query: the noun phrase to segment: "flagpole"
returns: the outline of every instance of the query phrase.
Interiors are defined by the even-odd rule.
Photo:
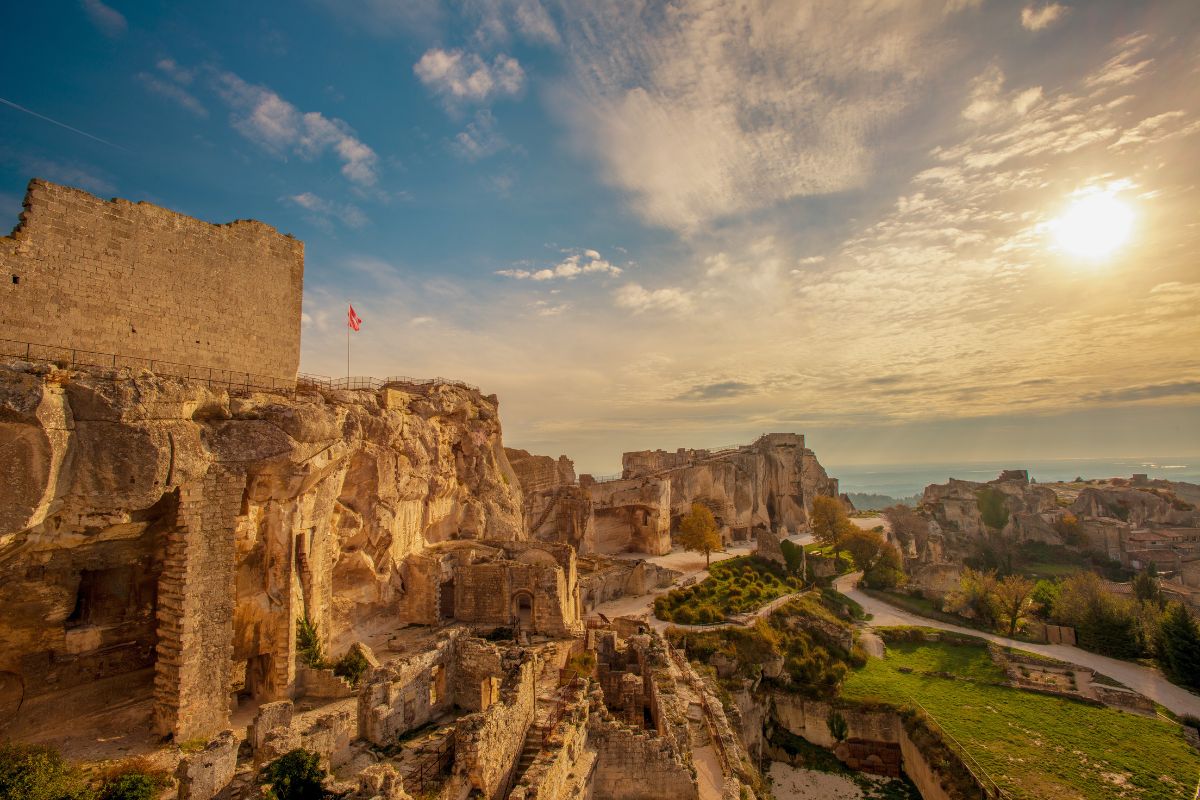
[[[349,312],[348,310],[346,328],[346,337],[347,359],[347,388],[349,388],[350,368],[350,339],[349,335],[350,331],[350,321]],[[350,308],[350,303],[348,300],[348,309]]]

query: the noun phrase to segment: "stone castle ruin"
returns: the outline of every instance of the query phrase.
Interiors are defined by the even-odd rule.
[[[99,199],[83,191],[34,179],[29,185],[20,222],[11,235],[0,240],[0,354],[105,366],[149,368],[156,361],[156,373],[214,377],[224,381],[294,384],[299,363],[304,244],[258,221],[241,220],[217,226],[146,203]]]
[[[837,490],[799,441],[785,458],[776,443],[687,467],[695,477],[637,476],[655,486],[651,503],[614,501],[613,486],[576,480],[569,461],[552,462],[503,448],[497,399],[458,382],[391,380],[358,391],[297,382],[304,246],[256,221],[213,226],[145,203],[102,201],[79,190],[31,181],[20,226],[0,246],[5,280],[0,308],[0,737],[58,746],[67,757],[94,762],[144,755],[174,773],[182,800],[258,796],[257,768],[298,746],[313,752],[333,771],[336,789],[351,798],[643,798],[747,797],[748,760],[711,688],[664,639],[641,624],[584,616],[596,603],[669,585],[679,574],[646,561],[609,559],[619,549],[669,550],[672,522],[693,496],[721,509],[727,530],[800,525],[813,491]],[[333,670],[335,662],[352,655],[364,665],[356,684]],[[698,777],[697,758],[712,767]]]

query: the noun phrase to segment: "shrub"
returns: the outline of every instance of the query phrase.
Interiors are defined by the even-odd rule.
[[[355,646],[350,648],[334,666],[334,674],[344,678],[353,686],[357,686],[369,666],[367,658],[359,647]]]
[[[0,796],[6,800],[86,800],[89,795],[85,781],[80,773],[63,759],[56,749],[42,746],[9,743],[0,745]]]
[[[168,781],[164,773],[152,771],[148,772],[128,771],[114,776],[104,781],[97,795],[97,800],[154,800],[167,785]]]
[[[590,677],[596,666],[596,657],[594,652],[589,650],[585,650],[574,654],[568,659],[566,666],[567,670],[573,672],[576,676],[584,678]]]
[[[680,624],[693,624],[695,621],[695,615],[691,608],[685,606],[676,609],[672,617],[673,621]]]
[[[827,719],[827,725],[831,735],[837,742],[841,742],[845,740],[849,733],[847,722],[844,717],[839,711],[832,710]]]
[[[1006,495],[997,488],[989,486],[980,489],[976,492],[978,509],[984,523],[990,528],[998,531],[1004,528],[1009,519],[1009,511],[1006,504]]]
[[[319,766],[319,755],[302,749],[294,749],[265,766],[260,775],[260,781],[269,786],[269,795],[272,800],[322,800],[328,795],[322,785],[327,772]]]
[[[306,617],[298,617],[297,622],[297,644],[298,656],[303,664],[315,669],[319,669],[325,666],[324,656],[317,626],[309,621]]]

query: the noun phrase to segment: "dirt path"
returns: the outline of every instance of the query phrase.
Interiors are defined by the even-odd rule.
[[[839,591],[857,602],[872,616],[871,626],[917,625],[961,633],[982,638],[1004,645],[1052,657],[1070,663],[1087,667],[1117,680],[1179,715],[1188,714],[1200,716],[1200,697],[1170,682],[1157,670],[1132,663],[1107,657],[1075,647],[1064,645],[1034,644],[926,618],[894,607],[855,588],[862,573],[854,573],[837,578],[834,584]]]

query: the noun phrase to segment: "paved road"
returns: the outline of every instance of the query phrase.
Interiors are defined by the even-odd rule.
[[[1200,717],[1200,697],[1168,681],[1157,670],[1129,662],[1107,657],[1072,646],[1029,643],[929,619],[894,607],[855,588],[861,573],[855,573],[839,577],[835,582],[837,589],[860,604],[873,618],[870,625],[918,625],[962,633],[987,639],[999,644],[1049,656],[1071,663],[1087,667],[1115,679],[1178,714],[1190,714]]]

